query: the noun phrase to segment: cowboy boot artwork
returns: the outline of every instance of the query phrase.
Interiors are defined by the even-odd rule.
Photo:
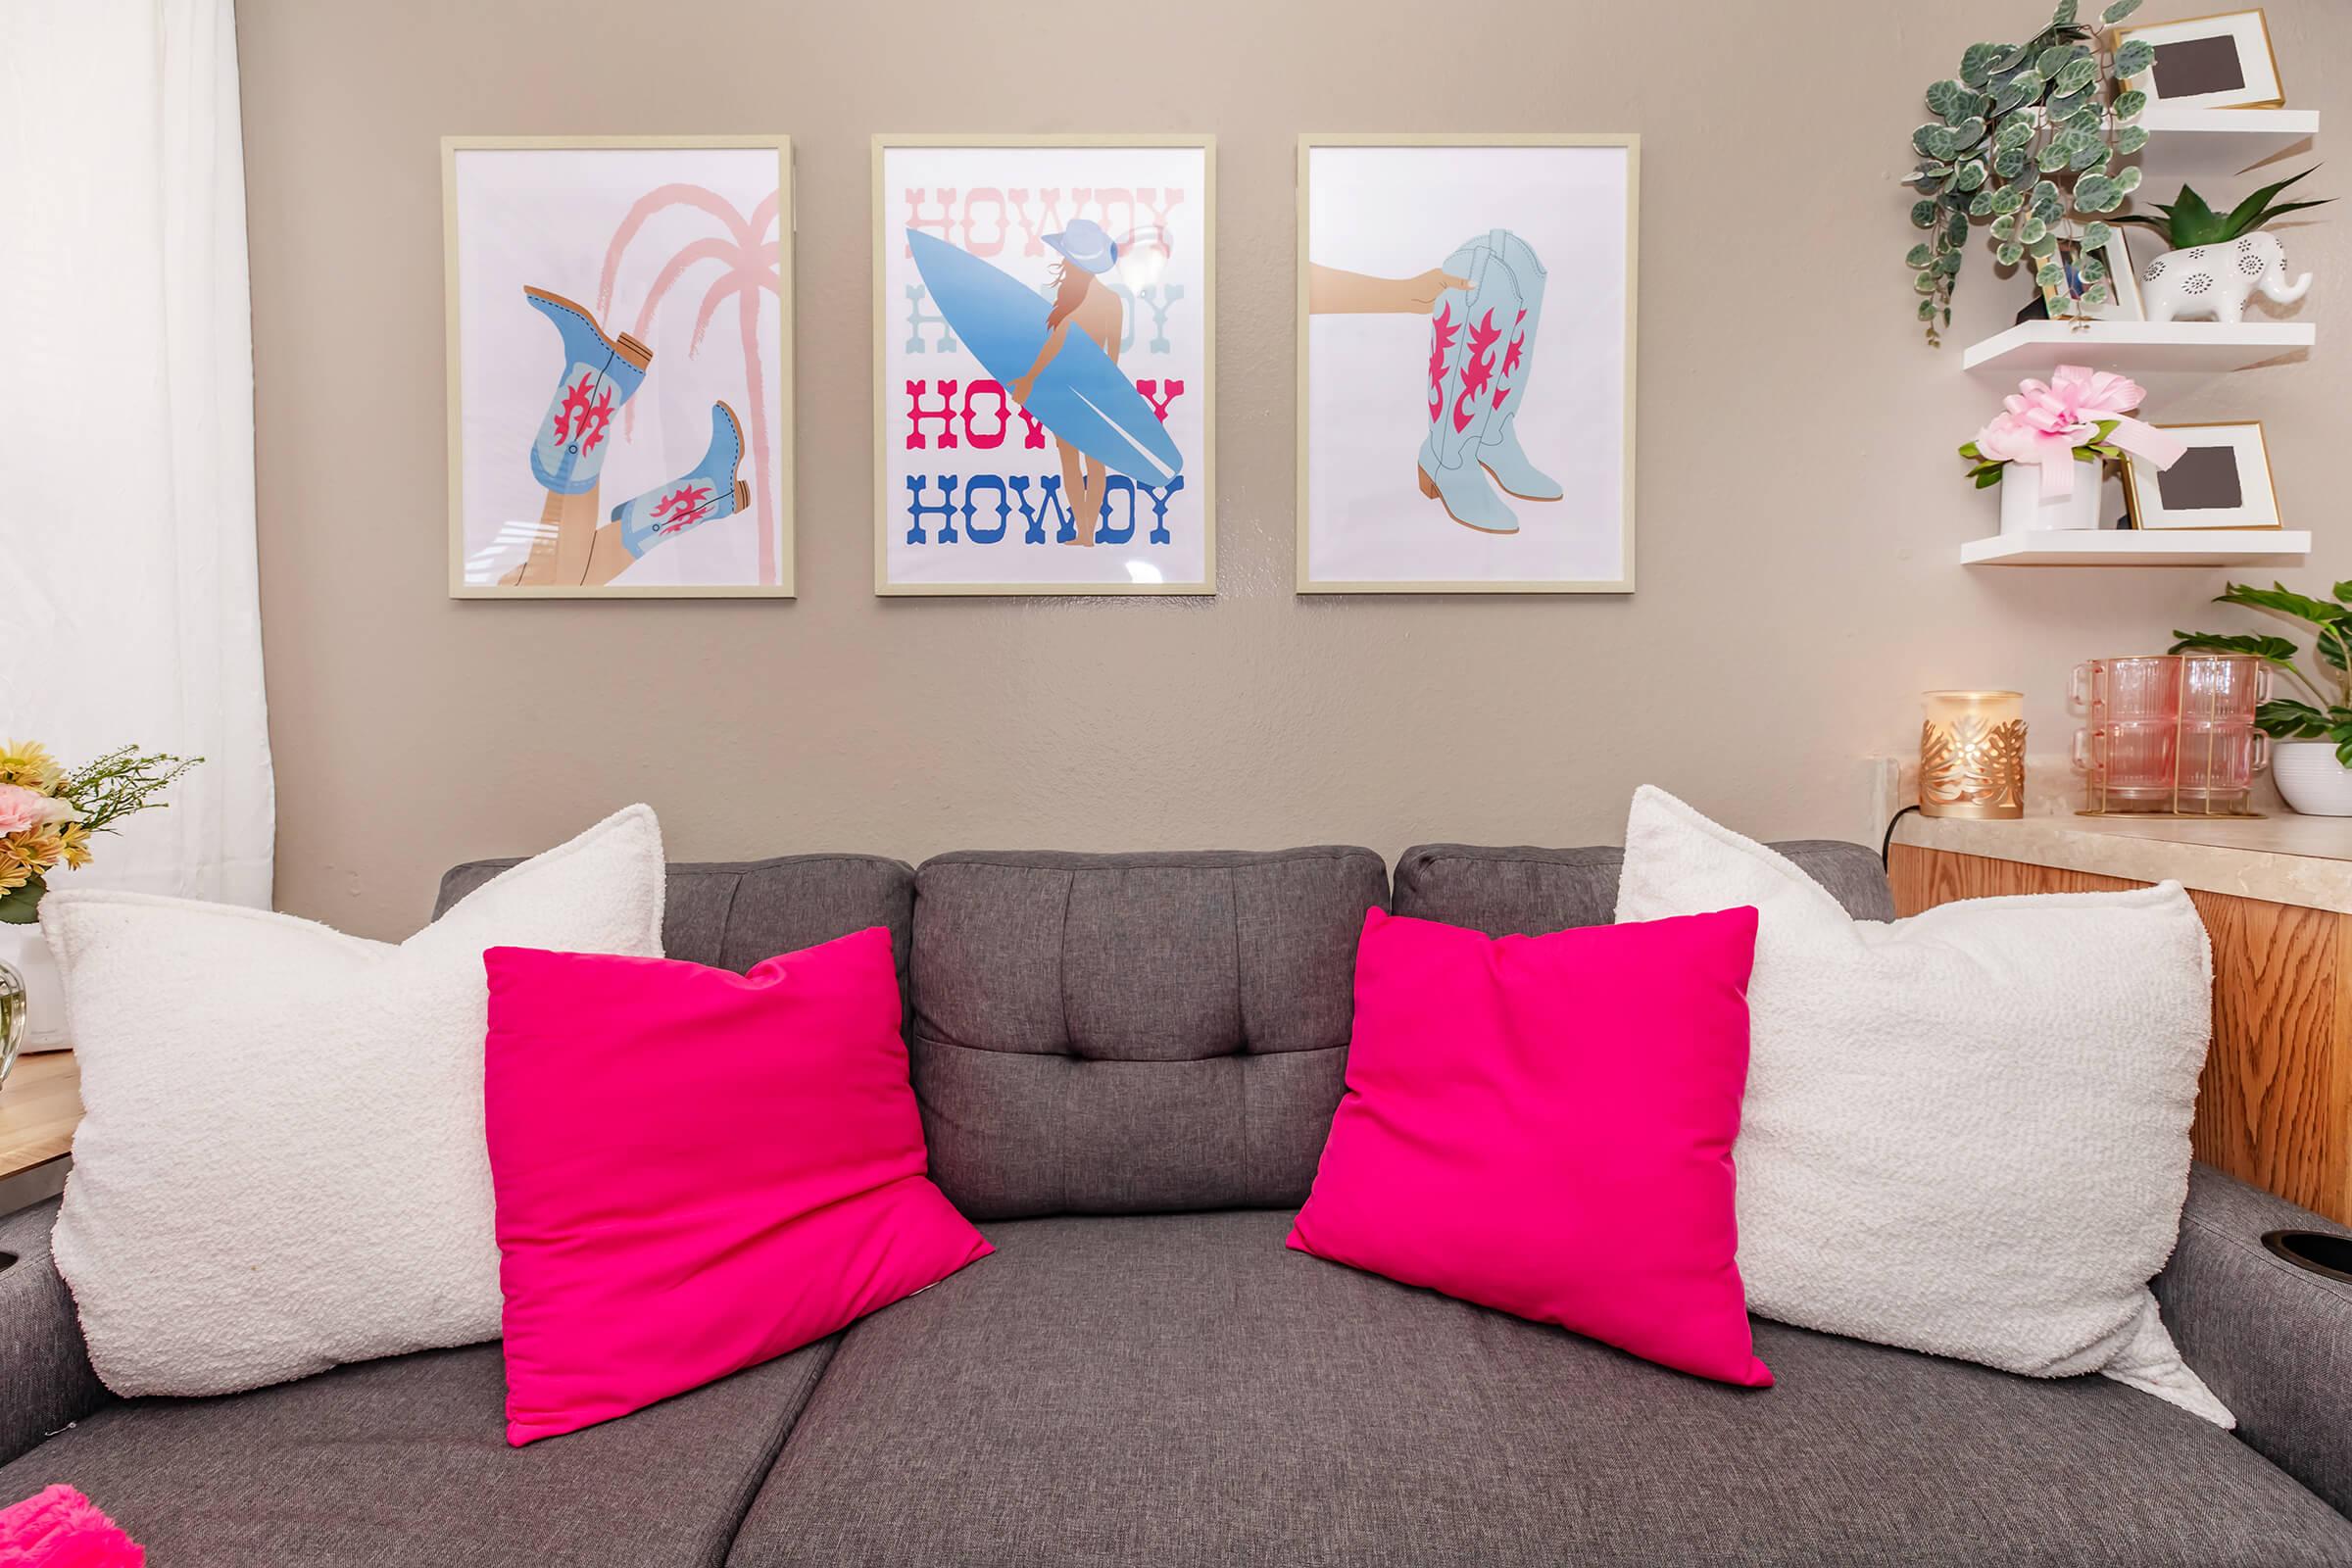
[[[702,524],[749,509],[749,486],[737,476],[746,451],[741,423],[732,407],[722,401],[712,404],[710,438],[705,455],[685,475],[635,497],[612,510],[610,521],[598,529],[584,578],[587,586],[603,586],[641,558],[651,548]]]
[[[1494,534],[1516,534],[1519,520],[1494,490],[1534,501],[1558,500],[1562,488],[1529,462],[1516,435],[1516,414],[1533,366],[1533,346],[1541,315],[1545,273],[1529,246],[1508,230],[1496,229],[1464,244],[1448,258],[1443,270],[1467,281],[1441,293],[1433,317],[1427,398],[1429,428],[1419,454],[1418,476],[1423,495],[1440,501],[1449,517],[1467,527]]]
[[[526,302],[548,319],[560,332],[565,367],[528,453],[532,476],[548,493],[539,528],[525,563],[505,580],[512,585],[578,584],[587,566],[596,510],[592,496],[598,485],[613,417],[643,384],[653,351],[628,333],[608,336],[585,308],[552,291],[526,286]]]

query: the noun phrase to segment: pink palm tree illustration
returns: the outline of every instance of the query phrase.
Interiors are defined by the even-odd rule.
[[[778,193],[771,191],[747,218],[714,192],[700,186],[674,182],[654,189],[637,201],[613,233],[603,267],[595,312],[601,319],[609,312],[620,263],[629,244],[652,216],[673,206],[695,207],[717,219],[725,234],[701,238],[683,246],[664,262],[647,292],[631,332],[648,342],[652,318],[671,288],[697,264],[712,260],[722,267],[698,307],[688,353],[696,354],[715,314],[729,298],[735,299],[748,390],[748,444],[753,448],[755,508],[759,528],[758,575],[762,584],[778,581],[773,496],[759,326],[761,291],[781,297],[778,275],[780,244],[768,234],[778,220]],[[635,405],[624,410],[624,429],[633,429]]]

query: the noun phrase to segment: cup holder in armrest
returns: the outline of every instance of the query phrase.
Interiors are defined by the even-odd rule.
[[[2262,1243],[2273,1253],[2303,1269],[2345,1283],[2352,1283],[2352,1239],[2330,1233],[2305,1230],[2275,1230],[2262,1236]]]

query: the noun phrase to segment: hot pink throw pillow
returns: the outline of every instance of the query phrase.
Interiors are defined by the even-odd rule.
[[[1737,1254],[1733,1157],[1749,1053],[1746,998],[1758,914],[1746,907],[1689,917],[1493,939],[1480,932],[1371,910],[1359,946],[1347,1089],[1290,1248],[1590,1336],[1669,1367],[1742,1386],[1769,1387],[1773,1374],[1754,1354]]]
[[[806,1345],[945,1277],[993,1250],[926,1177],[926,1151],[909,1078],[889,934],[878,927],[761,962],[744,975],[680,961],[492,947],[484,956],[489,987],[485,1114],[501,1259],[510,1443],[517,1446],[608,1420]]]

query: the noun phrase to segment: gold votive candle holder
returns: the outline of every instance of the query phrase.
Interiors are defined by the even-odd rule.
[[[2026,733],[2022,692],[1999,690],[1945,690],[1923,693],[1925,714],[1921,731],[1919,806],[1925,815],[1984,819],[2012,819],[2024,815]]]

